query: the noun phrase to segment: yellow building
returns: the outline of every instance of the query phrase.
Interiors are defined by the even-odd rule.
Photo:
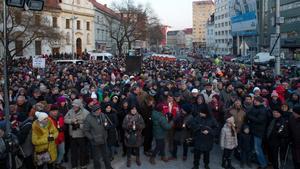
[[[214,11],[215,9],[215,5],[213,1],[211,0],[206,0],[202,1],[194,1],[193,4],[193,41],[194,47],[198,48],[205,47],[206,39],[206,25],[208,20],[210,16]]]

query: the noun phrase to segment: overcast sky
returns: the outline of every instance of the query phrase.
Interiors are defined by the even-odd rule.
[[[134,0],[138,3],[141,3],[145,5],[148,4],[152,7],[156,14],[161,20],[162,24],[171,26],[171,29],[174,30],[178,29],[191,28],[192,26],[192,2],[196,0]],[[112,0],[96,0],[99,2],[103,4],[108,4],[108,6],[114,1]]]

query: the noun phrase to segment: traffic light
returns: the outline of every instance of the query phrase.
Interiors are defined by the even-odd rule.
[[[38,11],[42,11],[44,6],[44,0],[26,0],[26,5],[29,10]]]
[[[14,7],[23,8],[26,0],[6,0],[7,7],[8,6],[13,6]]]

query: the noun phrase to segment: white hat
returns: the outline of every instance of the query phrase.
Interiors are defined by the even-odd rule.
[[[48,118],[48,114],[44,112],[38,112],[38,110],[35,114],[35,115],[37,118],[37,120],[41,122],[42,121],[47,118]]]
[[[260,91],[260,88],[259,87],[255,87],[253,90],[253,94],[254,93],[258,90]]]
[[[195,93],[199,93],[199,90],[195,88],[196,89],[194,89],[190,92]]]
[[[95,92],[92,92],[91,97],[93,99],[97,99],[97,96]]]
[[[130,76],[130,79],[134,79],[135,77],[134,76]]]

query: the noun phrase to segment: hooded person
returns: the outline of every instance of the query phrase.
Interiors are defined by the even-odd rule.
[[[68,111],[64,118],[66,124],[69,124],[69,129],[71,144],[71,164],[72,168],[79,167],[85,167],[87,164],[87,160],[86,153],[87,155],[86,141],[85,136],[83,132],[83,124],[85,119],[89,113],[83,106],[82,101],[79,99],[75,99],[72,104],[73,108]],[[77,163],[80,162],[80,164]]]
[[[46,164],[48,168],[52,168],[55,161],[57,157],[57,145],[55,144],[55,140],[58,136],[58,132],[56,128],[53,124],[49,119],[47,113],[43,112],[36,112],[35,115],[37,119],[37,120],[33,122],[32,127],[32,143],[34,147],[34,156],[35,162],[37,165],[39,169],[43,169]]]
[[[109,152],[107,148],[107,130],[109,127],[108,118],[102,113],[101,106],[99,105],[94,105],[90,114],[89,113],[84,121],[84,128],[83,128],[85,136],[90,140],[92,148],[92,152],[93,158],[94,168],[101,168],[101,160],[102,158],[106,169],[112,169],[111,163],[109,157]]]
[[[226,122],[221,131],[220,141],[220,145],[223,151],[222,166],[223,168],[228,169],[234,169],[234,168],[231,163],[231,157],[235,148],[238,146],[237,135],[237,133],[235,127],[235,120],[233,116],[229,113],[225,116]]]
[[[210,151],[212,150],[218,127],[217,121],[210,115],[209,111],[203,110],[200,111],[196,113],[198,114],[193,118],[187,122],[187,127],[192,130],[193,135],[194,147],[194,165],[193,169],[198,169],[199,167],[199,163],[201,155],[202,154],[204,155],[204,159],[203,159],[205,166],[206,169],[210,168],[209,167],[210,157]]]

